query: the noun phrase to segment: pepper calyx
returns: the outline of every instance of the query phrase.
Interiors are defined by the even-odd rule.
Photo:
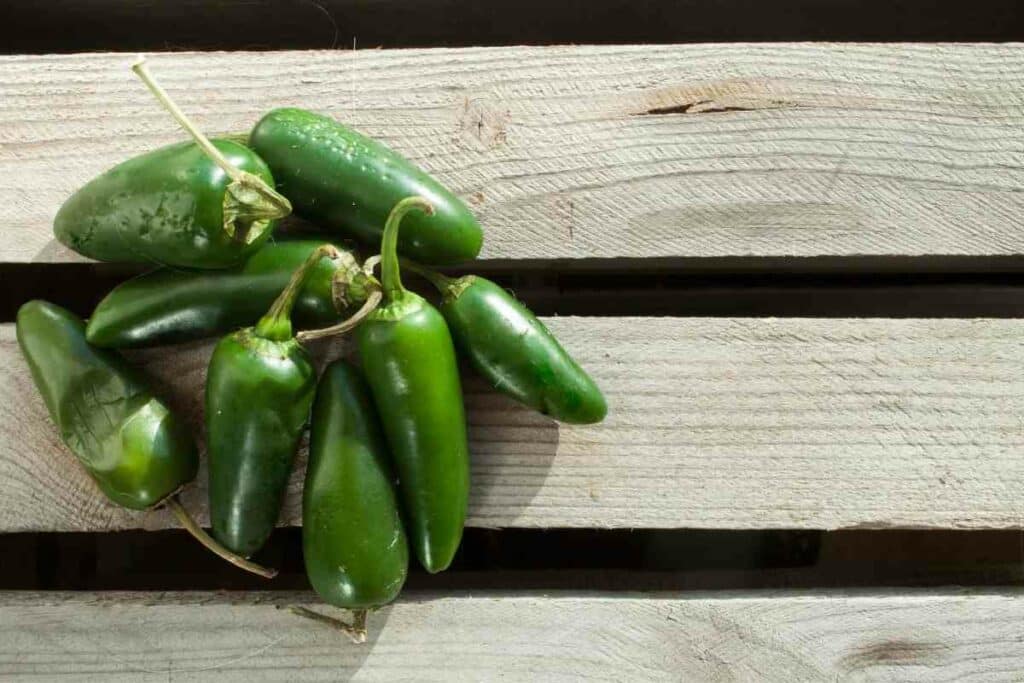
[[[397,321],[406,318],[429,305],[425,299],[416,293],[406,290],[400,297],[394,298],[381,305],[367,317],[367,320],[380,321]]]
[[[231,182],[225,190],[223,201],[223,228],[228,236],[242,241],[246,244],[253,244],[268,230],[272,221],[290,215],[292,208],[289,200],[268,186],[265,181],[251,173],[241,171],[239,177]]]
[[[366,301],[372,292],[381,290],[380,282],[372,275],[366,272],[353,255],[347,252],[341,252],[340,264],[333,277],[331,283],[332,297],[336,310],[340,312],[352,306]]]
[[[445,301],[452,301],[456,300],[468,289],[476,282],[477,275],[468,275],[449,280],[441,291]]]

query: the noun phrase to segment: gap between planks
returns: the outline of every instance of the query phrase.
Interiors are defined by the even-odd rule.
[[[590,426],[559,425],[488,390],[476,378],[466,382],[473,480],[468,524],[481,527],[704,528],[1020,528],[1024,523],[1019,502],[1024,498],[1024,381],[1018,371],[1024,351],[1024,320],[604,318],[549,318],[544,320],[607,392],[611,411],[605,424]],[[106,530],[173,526],[167,513],[129,513],[106,502],[60,443],[15,345],[13,325],[0,325],[0,531]],[[201,431],[201,390],[211,342],[131,354],[154,374],[173,404]],[[282,525],[300,523],[301,456],[282,515]],[[205,520],[205,472],[201,471],[197,485],[184,494],[187,505]],[[338,354],[337,346],[320,347],[320,356]]]
[[[1019,220],[1024,211],[1024,55],[1020,45],[801,44],[529,47],[451,49],[160,54],[151,65],[176,100],[208,132],[249,130],[263,111],[279,106],[302,106],[330,114],[395,147],[463,196],[487,228],[484,259],[835,256],[998,256],[1024,253]],[[133,54],[0,57],[0,200],[10,237],[0,244],[0,262],[59,261],[75,258],[51,240],[51,220],[61,203],[88,179],[132,155],[182,138],[182,133],[127,70]]]
[[[971,676],[993,680],[1016,680],[1024,653],[1024,600],[1020,591],[981,592],[944,590],[897,593],[823,592],[802,594],[758,592],[639,595],[612,597],[590,594],[432,596],[401,600],[369,616],[369,642],[355,647],[334,631],[281,609],[295,603],[326,611],[311,594],[193,593],[0,593],[0,673],[6,677],[101,677],[105,680],[157,681],[178,680],[278,681],[285,670],[290,680],[405,680],[481,680],[500,675],[523,680],[575,680],[592,677],[608,680],[756,680],[768,675],[777,680],[810,681],[837,679],[961,680]]]
[[[959,0],[896,0],[822,4],[816,0],[774,0],[769,4],[753,4],[746,0],[678,0],[639,9],[629,0],[598,0],[587,3],[585,21],[576,3],[552,3],[541,0],[490,0],[485,4],[453,4],[448,0],[418,0],[414,2],[366,2],[362,0],[318,0],[306,3],[234,2],[230,0],[150,0],[144,3],[126,3],[121,0],[51,0],[41,7],[35,0],[5,0],[8,21],[0,26],[0,50],[8,53],[93,52],[102,50],[263,49],[350,48],[357,38],[359,48],[474,45],[670,43],[809,40],[878,41],[1002,41],[1020,38],[1020,17],[1015,0],[976,0],[968,5]]]

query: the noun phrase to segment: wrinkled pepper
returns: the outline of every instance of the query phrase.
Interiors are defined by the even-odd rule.
[[[113,501],[125,507],[141,510],[157,506],[195,477],[198,465],[196,448],[187,429],[164,404],[151,393],[140,375],[115,353],[94,348],[86,343],[83,321],[64,309],[44,301],[29,301],[18,310],[16,328],[19,345],[51,416],[63,439],[103,492]]]
[[[308,240],[270,242],[248,258],[242,266],[217,271],[187,271],[163,268],[135,277],[114,288],[98,305],[88,320],[87,337],[90,343],[106,348],[143,347],[174,343],[212,336],[254,324],[283,290],[293,273],[324,242]],[[333,279],[339,268],[358,268],[354,256],[339,249],[340,259],[323,258],[309,273],[295,303],[292,319],[297,328],[318,328],[336,322],[346,309],[338,311],[332,291]]]
[[[173,144],[123,162],[87,183],[63,204],[53,221],[56,239],[78,253],[97,260],[128,262],[198,268],[222,268],[236,265],[262,245],[272,234],[276,220],[291,212],[289,201],[275,191],[271,171],[255,152],[238,143],[227,140],[210,141],[195,128],[148,73],[142,61],[133,67],[161,102],[193,137],[196,143]]]
[[[270,578],[276,573],[235,557],[220,548],[193,522],[174,495],[197,476],[198,453],[187,427],[150,391],[143,376],[115,352],[94,348],[86,342],[84,322],[61,307],[39,300],[25,303],[18,311],[16,326],[17,339],[37,387],[61,437],[104,494],[115,503],[133,510],[144,510],[167,504],[186,528],[209,549],[242,568]]]
[[[459,351],[468,359],[473,367],[498,390],[545,415],[567,423],[588,424],[602,421],[608,412],[606,400],[596,383],[565,350],[541,321],[525,306],[504,289],[491,281],[476,275],[454,278],[405,262],[405,267],[429,280],[442,294],[440,310],[446,321]]]
[[[400,200],[411,195],[419,195],[428,199],[434,207],[434,213],[410,216],[402,230],[398,247],[402,254],[427,264],[449,264],[473,259],[479,253],[483,238],[481,227],[467,206],[457,197],[426,173],[383,144],[357,132],[326,116],[295,108],[272,110],[260,120],[250,134],[250,145],[268,164],[278,184],[278,188],[293,204],[297,214],[375,247],[380,244],[383,226],[390,211]]]
[[[399,226],[404,216],[413,209],[430,213],[432,204],[420,197],[408,197],[397,204],[386,221],[381,248],[383,302],[357,330],[356,335],[364,369],[396,468],[411,542],[420,563],[432,574],[448,567],[460,543],[468,502],[469,480],[469,460],[463,399],[452,338],[441,314],[423,298],[402,287],[396,250]]]
[[[406,578],[408,563],[407,541],[399,509],[390,459],[369,390],[359,371],[340,359],[326,368],[318,386],[311,419],[309,457],[303,494],[303,552],[307,574],[314,589],[329,605],[356,610],[374,608],[392,601],[398,594]]]

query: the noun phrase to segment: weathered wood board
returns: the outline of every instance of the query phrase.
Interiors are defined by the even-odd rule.
[[[433,680],[443,681],[516,680],[783,680],[787,681],[858,680],[945,681],[962,680],[1018,680],[1024,651],[1024,599],[1020,592],[978,593],[950,591],[895,593],[739,593],[647,596],[553,595],[491,595],[407,598],[370,616],[370,642],[353,646],[335,631],[281,609],[295,603],[317,608],[312,594],[222,594],[0,593],[0,675],[6,680],[61,680],[69,678],[110,681]]]
[[[246,131],[269,108],[290,105],[324,111],[386,141],[464,196],[487,228],[484,258],[563,258],[872,255],[1003,255],[1024,253],[1024,50],[1018,45],[705,44],[680,46],[564,47],[168,54],[152,58],[152,69],[187,111],[208,131]],[[0,262],[59,261],[74,257],[51,241],[51,220],[62,201],[90,177],[139,152],[183,137],[127,68],[134,54],[0,57],[0,197],[7,238],[0,243]]]
[[[545,321],[606,390],[611,409],[607,422],[592,427],[559,425],[489,391],[478,379],[467,383],[473,480],[469,525],[490,527],[622,527],[760,529],[766,528],[917,527],[988,528],[1024,527],[1024,381],[1019,370],[1024,352],[1024,320],[604,318],[550,318]],[[60,443],[17,350],[12,325],[0,326],[0,530],[97,530],[174,525],[165,513],[131,514],[106,503]],[[201,389],[210,343],[174,349],[160,349],[134,354],[154,372],[175,404],[199,426]],[[282,524],[298,524],[302,465],[294,476]],[[204,519],[204,473],[186,498]]]

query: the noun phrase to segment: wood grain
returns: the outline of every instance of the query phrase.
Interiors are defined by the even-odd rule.
[[[591,427],[559,425],[493,393],[475,379],[467,383],[473,482],[469,524],[488,527],[808,528],[883,527],[1014,528],[1024,526],[1024,381],[1019,370],[1024,352],[1023,320],[604,318],[552,318],[545,321],[606,391],[611,411],[605,423]],[[0,326],[0,531],[159,528],[174,524],[163,512],[129,513],[107,503],[60,444],[16,347],[12,326]],[[174,404],[199,426],[202,380],[211,344],[134,354],[152,371]],[[295,473],[282,523],[298,524],[302,465]],[[186,503],[204,517],[204,473]],[[321,357],[339,352],[320,348]]]
[[[151,69],[207,131],[247,131],[264,110],[294,104],[329,113],[397,148],[465,197],[487,227],[484,258],[521,258],[915,255],[1004,255],[1024,252],[1019,220],[1024,211],[1024,50],[1018,45],[926,45],[733,44],[719,45],[214,53],[159,55]],[[0,199],[8,234],[0,246],[0,262],[61,261],[70,256],[51,242],[51,220],[59,205],[75,188],[119,160],[183,137],[128,70],[131,54],[0,57]]]
[[[944,592],[878,593],[743,593],[639,596],[543,595],[418,596],[371,614],[369,643],[353,646],[334,631],[281,608],[297,603],[317,607],[311,594],[222,594],[0,593],[0,674],[7,680],[62,680],[69,678],[110,681],[431,680],[445,681],[512,680],[726,680],[896,680],[909,681],[1018,680],[1024,649],[1024,595],[1016,590],[999,593]]]

